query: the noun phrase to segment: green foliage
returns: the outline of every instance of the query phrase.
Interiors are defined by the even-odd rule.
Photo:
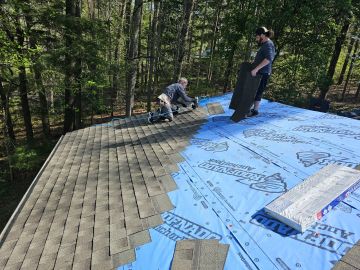
[[[15,152],[11,157],[11,161],[13,165],[14,168],[21,170],[28,170],[38,165],[38,155],[35,149],[29,149],[26,147],[22,146],[15,148]]]
[[[44,161],[51,150],[54,144],[44,144],[39,146],[40,145],[27,146],[29,145],[22,146],[18,146],[14,149],[14,153],[10,157],[11,163],[13,168],[17,170],[38,170],[40,166]]]
[[[42,81],[48,98],[52,97],[53,101],[50,112],[53,119],[61,117],[65,107],[64,92],[68,82],[73,95],[81,91],[82,115],[83,119],[93,114],[111,112],[114,98],[115,108],[123,108],[127,84],[126,72],[128,61],[127,54],[129,34],[127,10],[123,9],[127,2],[123,0],[111,0],[98,1],[93,14],[90,14],[89,5],[83,4],[80,17],[66,15],[66,1],[8,0],[0,6],[0,54],[1,74],[6,92],[10,97],[11,111],[14,115],[15,123],[22,126],[20,104],[17,92],[19,84],[18,69],[20,65],[26,65],[28,93],[31,98],[30,105],[34,120],[39,118],[41,112],[37,96],[38,87],[34,77],[34,65],[41,71]],[[196,2],[189,34],[184,66],[182,75],[191,79],[191,93],[208,93],[217,92],[225,84],[234,86],[237,68],[242,61],[251,60],[258,48],[255,43],[254,30],[259,26],[263,25],[273,30],[275,34],[273,39],[278,53],[274,65],[270,94],[284,101],[300,99],[313,95],[320,89],[324,89],[332,82],[326,75],[336,39],[344,22],[351,16],[353,25],[360,21],[360,0],[316,0],[312,1],[290,0],[258,1],[213,0]],[[158,20],[159,46],[155,49],[158,54],[155,70],[156,80],[153,91],[154,95],[161,91],[167,84],[171,83],[178,47],[185,44],[177,44],[183,16],[183,1],[161,1],[160,16]],[[139,51],[140,59],[135,97],[135,103],[143,103],[147,96],[149,75],[149,46],[154,34],[151,26],[154,13],[154,1],[148,1],[143,4]],[[78,60],[80,75],[74,79],[74,69],[67,61],[69,57]],[[345,49],[338,60],[337,75],[344,60]],[[24,33],[25,43],[21,45],[17,36],[18,31]],[[353,74],[353,78],[360,78],[359,70],[355,64]],[[65,81],[67,73],[72,73],[71,82]],[[30,41],[36,42],[34,46],[30,46]]]

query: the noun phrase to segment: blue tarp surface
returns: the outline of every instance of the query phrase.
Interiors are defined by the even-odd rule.
[[[360,162],[360,121],[332,115],[292,107],[274,102],[262,101],[260,115],[234,123],[229,118],[234,111],[228,109],[232,94],[220,96],[200,101],[201,106],[214,102],[219,102],[226,112],[222,115],[208,116],[208,122],[204,124],[191,141],[190,145],[181,154],[186,160],[179,164],[180,171],[172,175],[178,186],[178,190],[168,193],[175,207],[172,211],[161,214],[165,223],[150,230],[152,242],[137,248],[135,262],[119,268],[123,270],[138,269],[170,269],[176,241],[183,239],[217,239],[230,246],[224,269],[330,269],[360,238],[360,190],[355,192],[302,234],[265,214],[262,208],[276,198],[326,165],[334,163],[355,168]]]

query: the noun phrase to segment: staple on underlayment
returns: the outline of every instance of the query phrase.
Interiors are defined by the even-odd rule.
[[[350,193],[360,187],[360,171],[347,167],[333,164],[329,164],[296,186],[273,201],[264,208],[265,212],[271,216],[279,220],[298,231],[303,232],[317,220],[319,220],[339,203],[349,196]]]

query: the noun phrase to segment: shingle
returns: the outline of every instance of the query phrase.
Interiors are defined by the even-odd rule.
[[[104,264],[107,262],[111,262],[110,249],[110,247],[108,246],[96,251],[92,253],[91,260],[91,265],[99,265]]]
[[[10,265],[18,263],[23,261],[24,258],[28,249],[29,245],[30,244],[24,245],[20,245],[16,244],[10,256],[8,262],[7,260],[7,265]]]
[[[0,253],[0,269],[4,269],[6,264],[8,260],[9,255],[5,256],[4,255]]]
[[[36,257],[41,255],[43,251],[43,247],[45,246],[41,245],[37,245],[37,243],[32,243],[29,247],[28,251],[27,249],[26,257],[33,258],[31,257]]]
[[[110,239],[109,232],[104,232],[93,238],[93,251],[97,251],[109,246],[110,246]]]
[[[219,270],[224,268],[224,264],[227,256],[229,245],[224,245],[219,243],[218,240],[180,240],[182,241],[177,241],[172,264],[171,269],[174,270],[191,269],[195,270],[204,269],[215,270]]]
[[[151,241],[151,237],[148,230],[144,230],[131,235],[129,235],[129,239],[130,245],[133,249],[134,248],[138,246],[142,245]]]
[[[0,254],[0,258],[5,257],[6,257],[6,254],[10,255],[17,242],[17,240],[10,240],[6,239],[6,241],[1,245]]]
[[[86,258],[88,259],[83,259],[79,261],[78,261],[75,263],[74,261],[73,268],[71,269],[76,270],[87,270],[91,269],[91,258]],[[102,268],[105,269],[107,268]]]
[[[162,213],[166,211],[168,211],[174,208],[167,194],[162,194],[152,197],[151,198],[151,199],[155,208],[158,212],[158,213]]]
[[[50,253],[50,254],[43,256],[41,256],[39,263],[39,268],[37,269],[52,269],[55,264],[56,258],[57,257],[57,253]]]
[[[338,261],[334,267],[333,266],[332,270],[357,270],[360,268],[357,268],[349,264],[342,261]]]
[[[121,265],[127,264],[131,262],[135,261],[136,257],[134,249],[129,249],[129,250],[116,254],[112,255],[112,267],[115,268]]]
[[[154,215],[141,220],[142,221],[142,225],[144,229],[147,229],[155,227],[160,225],[164,223],[163,219],[162,219],[161,215]]]
[[[224,112],[224,110],[221,104],[217,102],[213,102],[215,103],[208,103],[207,105],[207,109],[210,115],[223,114]]]
[[[74,255],[75,251],[76,244],[72,244],[68,245],[61,245],[58,251],[58,258],[72,256]]]
[[[128,237],[124,236],[126,237],[120,238],[110,238],[110,254],[116,254],[127,250],[131,248]]]
[[[172,178],[170,175],[167,174],[160,177],[156,179],[158,179],[158,180],[161,184],[166,192],[169,192],[177,189],[177,187],[176,183]]]
[[[171,160],[175,163],[180,163],[184,161],[185,160],[180,154],[176,153],[174,154],[168,155]]]
[[[31,257],[27,254],[22,264],[21,268],[24,269],[36,269],[36,268],[39,263],[40,257],[41,255],[39,254],[35,256],[31,256]]]
[[[74,255],[72,254],[64,257],[58,257],[55,262],[54,270],[56,269],[66,270],[70,270],[72,269],[73,257]]]
[[[346,263],[350,265],[355,267],[356,266],[360,266],[360,246],[356,245],[346,253],[345,256],[343,256],[341,260]]]
[[[19,262],[12,264],[8,265],[10,264],[6,265],[7,266],[3,269],[6,270],[17,270],[21,269],[22,263],[23,262]]]
[[[158,213],[170,210],[173,206],[166,193],[177,188],[175,183],[168,173],[179,170],[175,163],[184,160],[175,152],[186,145],[191,131],[195,131],[200,122],[198,116],[192,118],[185,115],[177,118],[173,123],[162,123],[146,126],[140,116],[130,119],[115,121],[116,129],[104,126],[96,126],[69,133],[65,136],[34,189],[13,227],[14,231],[9,233],[7,240],[16,240],[20,237],[19,243],[28,248],[24,261],[26,265],[39,259],[39,269],[53,268],[57,257],[56,267],[62,263],[64,268],[72,266],[67,261],[74,259],[72,267],[77,268],[109,269],[135,259],[135,252],[128,247],[144,244],[151,239],[147,229],[162,224],[163,220]],[[14,249],[9,241],[8,248]],[[110,252],[115,255],[110,258]],[[186,122],[192,120],[191,125]],[[195,127],[190,126],[195,122]]]

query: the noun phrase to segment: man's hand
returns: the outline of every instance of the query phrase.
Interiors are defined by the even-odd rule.
[[[251,71],[251,74],[254,78],[257,74],[258,70],[256,68]]]

